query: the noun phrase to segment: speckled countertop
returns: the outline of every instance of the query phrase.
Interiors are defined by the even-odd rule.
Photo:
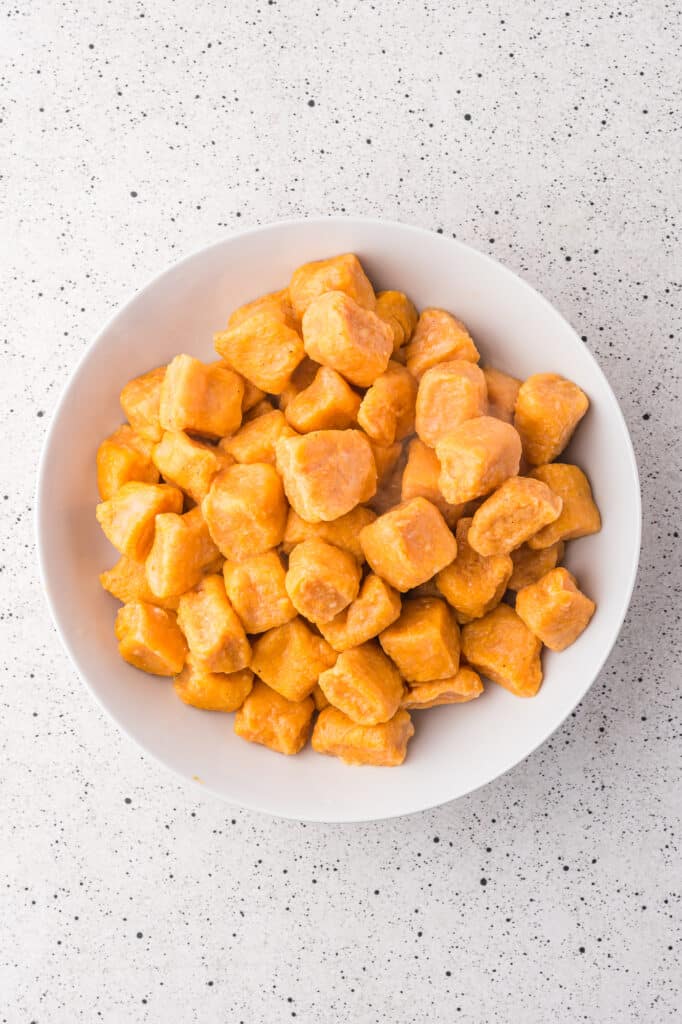
[[[36,0],[0,11],[0,303],[2,456],[0,649],[1,657],[0,1022],[66,1022],[382,1022],[460,1021],[470,1024],[679,1021],[675,976],[680,954],[680,458],[679,163],[679,10],[671,2],[574,4],[393,2],[105,3]],[[124,739],[87,696],[57,640],[40,593],[33,542],[33,495],[37,457],[56,398],[89,339],[131,292],[176,259],[240,226],[328,211],[381,216],[444,231],[496,256],[540,289],[571,321],[600,361],[622,403],[640,460],[645,516],[640,578],[620,642],[586,699],[556,735],[510,774],[467,798],[424,815],[368,826],[303,826],[236,810],[179,783]]]

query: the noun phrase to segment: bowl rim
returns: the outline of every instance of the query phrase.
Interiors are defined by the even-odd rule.
[[[230,241],[306,224],[327,225],[332,223],[355,224],[378,228],[394,228],[422,237],[439,236],[465,252],[471,252],[509,277],[536,301],[540,301],[569,328],[577,343],[581,343],[577,332],[563,314],[536,288],[513,270],[487,253],[454,237],[450,238],[430,229],[389,219],[360,216],[329,215],[306,217],[291,217],[228,232],[215,241],[195,249],[157,273],[119,304],[87,344],[69,374],[46,426],[36,475],[34,523],[37,558],[42,589],[56,632],[76,672],[90,695],[108,718],[137,748],[183,782],[189,788],[193,780],[139,740],[107,705],[83,671],[75,645],[71,643],[63,626],[56,587],[47,570],[46,509],[47,468],[57,422],[82,372],[101,340],[125,308],[151,290],[164,278],[201,255]],[[216,786],[199,781],[203,792],[210,792],[229,805],[287,820],[324,824],[352,824],[386,820],[433,810],[472,794],[505,775],[528,758],[554,735],[587,694],[616,646],[631,602],[641,557],[642,515],[641,485],[636,457],[629,429],[616,394],[592,351],[585,345],[583,349],[596,373],[602,378],[626,438],[626,453],[634,484],[636,533],[635,553],[623,597],[622,611],[611,643],[591,672],[589,682],[576,697],[575,703],[548,733],[531,746],[521,758],[513,759],[493,776],[459,795],[377,817],[369,817],[361,812],[355,816],[306,818],[294,813],[283,812],[274,801],[242,802],[238,797],[228,796]]]

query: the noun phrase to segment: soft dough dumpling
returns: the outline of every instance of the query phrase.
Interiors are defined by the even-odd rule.
[[[187,653],[187,643],[177,623],[175,613],[141,601],[137,601],[125,605],[118,610],[115,623],[115,632],[121,657],[136,668],[155,675],[174,676],[182,670]]]
[[[417,497],[390,510],[361,531],[360,540],[366,559],[374,571],[396,589],[404,592],[425,582],[452,561],[457,551],[455,539],[437,508],[425,498]]]
[[[336,547],[319,538],[310,538],[295,546],[289,557],[289,565],[285,580],[286,589],[293,605],[299,613],[312,622],[319,623],[329,622],[355,599],[358,593],[361,573],[357,560],[349,552]]]
[[[441,465],[439,485],[446,500],[454,504],[469,501],[489,493],[504,482],[507,478],[518,473],[521,455],[521,440],[513,426],[493,417],[483,416],[462,423],[454,429],[440,436],[436,446],[436,453]]]
[[[464,626],[461,633],[462,652],[468,663],[480,673],[520,697],[532,697],[538,692],[543,678],[541,659],[541,643],[514,610],[505,604],[500,604],[494,610]]]
[[[378,292],[376,299],[376,314],[389,325],[393,333],[393,348],[394,354],[409,341],[418,320],[418,315],[413,303],[403,292],[392,290]]]
[[[311,302],[322,294],[332,291],[343,292],[363,308],[374,311],[376,304],[376,300],[373,288],[356,255],[349,253],[330,258],[306,263],[296,269],[292,275],[288,291],[290,300],[295,314],[300,321]]]
[[[234,730],[236,734],[245,740],[263,745],[279,753],[290,755],[298,753],[305,745],[310,735],[314,710],[314,702],[310,697],[297,701],[290,701],[258,679],[235,716]]]
[[[277,468],[282,477],[287,498],[297,513],[305,520],[312,523],[335,520],[374,495],[376,488],[376,467],[369,441],[359,430],[321,430],[297,437],[280,439],[276,446]]]
[[[315,725],[311,741],[314,750],[320,753],[335,756],[347,764],[392,767],[402,764],[405,758],[409,739],[415,734],[409,713],[403,709],[398,710],[388,722],[372,725],[359,725],[337,708],[329,706],[322,710]]]
[[[296,616],[296,611],[291,603],[285,587],[285,570],[277,552],[273,550],[260,554],[251,556],[239,562],[226,561],[223,570],[226,592],[246,631],[251,634],[260,633],[284,624]]]
[[[600,513],[592,495],[590,484],[586,476],[578,466],[561,463],[553,463],[535,468],[530,474],[532,478],[544,482],[563,502],[560,515],[552,522],[542,528],[528,540],[529,547],[535,550],[548,547],[561,540],[565,541],[582,537],[598,532],[601,527]]]
[[[562,499],[540,480],[517,476],[508,479],[478,508],[474,514],[468,537],[469,544],[482,556],[507,554],[525,542],[541,529],[558,518],[562,508]]]
[[[253,674],[248,667],[228,674],[213,672],[191,653],[189,653],[184,668],[174,681],[174,689],[177,696],[186,704],[206,711],[233,712],[239,708],[252,688],[253,682]]]
[[[480,358],[478,351],[465,326],[451,314],[441,309],[430,308],[422,311],[409,344],[406,348],[406,364],[409,371],[418,379],[431,367],[448,360],[467,360],[476,364]]]
[[[589,407],[589,401],[586,395],[576,384],[557,374],[545,373],[531,376],[520,387],[515,406],[514,424],[522,439],[524,455],[528,462],[535,466],[553,461],[566,447],[577,425]]]
[[[483,372],[476,364],[466,360],[451,360],[427,369],[420,380],[416,404],[416,432],[423,442],[433,448],[441,437],[464,421],[486,415],[488,408],[486,382]]]
[[[209,491],[202,503],[202,511],[213,540],[226,558],[238,561],[249,556],[262,553],[278,545],[282,539],[286,523],[287,505],[280,478],[272,465],[264,463],[236,464],[220,472],[213,481]]]
[[[340,653],[335,664],[320,675],[318,682],[327,700],[359,724],[374,725],[389,720],[398,709],[403,693],[403,684],[399,671],[375,641]]]
[[[511,558],[506,554],[482,556],[470,545],[469,538],[472,518],[461,518],[456,525],[457,557],[436,576],[437,588],[455,610],[458,622],[463,623],[482,616],[498,605],[502,598],[514,567]]]
[[[379,376],[365,394],[357,414],[358,424],[377,445],[388,446],[408,436],[414,429],[415,405],[417,393],[417,384],[411,373],[398,363],[390,361],[385,372]]]
[[[595,603],[577,588],[575,577],[564,568],[555,568],[543,576],[540,580],[521,589],[517,594],[516,611],[533,633],[551,650],[562,651],[573,643],[586,627],[595,611]]]
[[[320,632],[336,651],[340,652],[358,646],[375,637],[394,622],[400,614],[401,602],[399,594],[383,580],[371,572],[364,580],[357,598],[343,611],[330,621],[319,625]]]
[[[404,678],[410,683],[425,682],[454,676],[458,672],[460,654],[459,629],[446,603],[442,599],[426,597],[406,600],[403,604],[401,615],[396,621],[381,633],[379,640],[386,654],[394,661]]]
[[[393,349],[393,335],[390,327],[374,313],[362,307],[346,294],[338,291],[330,291],[311,302],[304,315],[302,323],[303,341],[307,355],[316,362],[334,369],[354,385],[368,388],[387,368]]]

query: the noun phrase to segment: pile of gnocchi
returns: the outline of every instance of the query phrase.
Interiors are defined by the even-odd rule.
[[[98,522],[121,558],[99,580],[120,603],[114,629],[121,657],[141,671],[174,679],[174,691],[184,703],[207,711],[232,712],[238,736],[284,754],[296,754],[311,740],[313,749],[352,764],[395,766],[403,763],[414,728],[410,712],[477,699],[484,690],[481,676],[521,697],[533,697],[542,685],[541,647],[561,652],[584,631],[596,607],[561,563],[566,542],[600,530],[600,515],[582,469],[558,459],[590,404],[580,387],[556,373],[539,373],[522,382],[494,367],[481,366],[478,348],[464,325],[449,312],[431,307],[418,313],[406,294],[396,291],[375,292],[356,255],[345,254],[298,267],[286,288],[237,308],[214,340],[219,360],[207,364],[186,353],[126,384],[120,398],[127,422],[101,443],[97,454]]]

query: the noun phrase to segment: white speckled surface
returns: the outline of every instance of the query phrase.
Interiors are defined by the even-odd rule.
[[[664,1022],[679,1019],[680,994],[674,983],[680,948],[679,586],[680,409],[679,81],[680,17],[672,3],[493,4],[268,2],[75,5],[39,1],[3,7],[0,34],[0,306],[2,455],[0,621],[2,725],[0,1022],[315,1021],[396,1022],[443,1020],[493,1024]],[[621,401],[640,458],[645,514],[641,575],[620,643],[587,698],[561,730],[526,762],[488,788],[434,812],[372,826],[303,826],[232,810],[149,762],[102,717],[73,672],[48,619],[37,578],[32,523],[35,469],[46,423],[70,371],[99,326],[136,289],[175,259],[242,225],[328,211],[385,216],[454,234],[518,270],[567,316],[599,359]]]

